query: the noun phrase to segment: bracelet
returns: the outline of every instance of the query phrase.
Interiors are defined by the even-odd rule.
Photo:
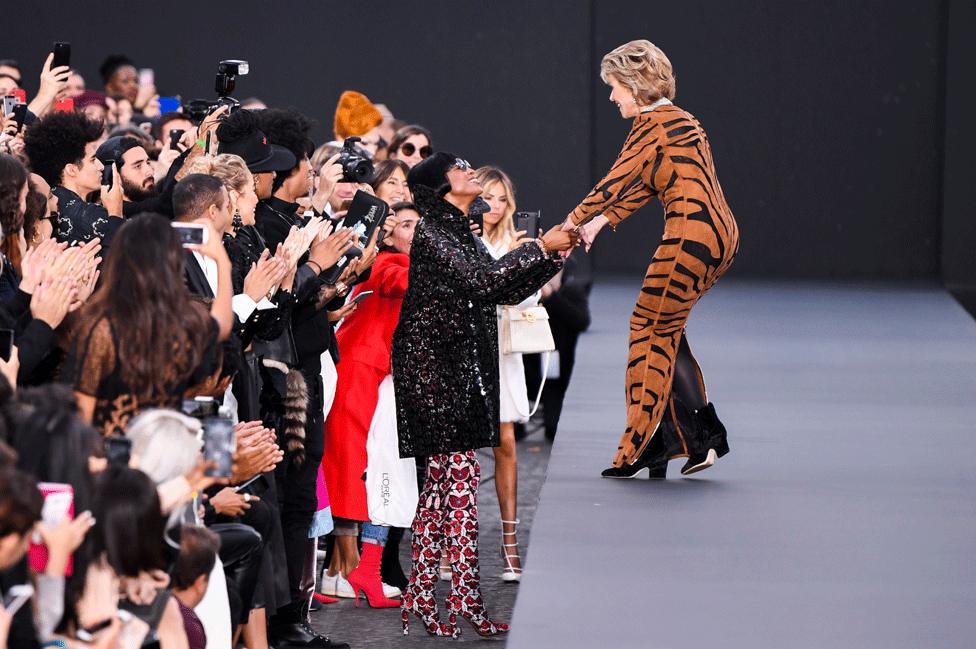
[[[42,648],[53,647],[61,649],[69,649],[69,646],[66,640],[59,638],[47,641],[41,645]]]
[[[535,241],[539,246],[542,251],[544,256],[548,256],[550,253],[547,248],[542,238],[536,238]]]
[[[197,139],[196,143],[201,149],[205,149],[206,148],[206,144],[205,140],[201,139]]]
[[[322,267],[316,262],[310,259],[306,263],[309,265],[314,265],[318,270],[317,269],[317,274],[321,274],[323,271]]]

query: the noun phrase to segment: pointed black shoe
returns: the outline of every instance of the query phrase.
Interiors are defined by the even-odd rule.
[[[679,436],[674,426],[669,404],[666,408],[657,430],[640,455],[634,463],[618,467],[611,467],[604,470],[600,475],[605,478],[626,479],[636,478],[646,470],[649,479],[666,479],[667,465],[669,460],[676,455],[683,455],[683,447]]]
[[[687,412],[691,423],[686,436],[689,449],[689,459],[681,470],[681,475],[690,475],[711,467],[717,460],[729,452],[726,429],[718,418],[713,404],[709,403],[696,411]]]

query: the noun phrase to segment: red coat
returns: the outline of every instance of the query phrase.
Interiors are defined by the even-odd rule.
[[[391,350],[393,333],[398,323],[402,299],[407,287],[409,268],[409,255],[393,252],[382,252],[377,256],[369,280],[357,286],[351,297],[368,290],[374,290],[342,324],[336,333],[340,357],[336,395],[325,426],[325,451],[322,463],[333,516],[362,521],[369,521],[364,475],[367,463],[366,444],[369,428],[377,402],[379,385],[391,369]]]
[[[345,319],[336,334],[338,340],[340,359],[352,359],[383,370],[389,375],[391,364],[391,350],[393,333],[398,323],[402,300],[407,288],[409,269],[409,255],[395,252],[381,252],[377,257],[368,280],[357,286],[351,298],[365,291],[374,291],[373,295],[366,298],[351,315]],[[337,389],[342,390],[341,384]]]

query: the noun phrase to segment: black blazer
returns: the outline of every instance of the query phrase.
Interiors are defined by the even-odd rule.
[[[192,294],[208,299],[214,299],[215,297],[203,270],[191,251],[185,251],[185,279],[187,286]]]

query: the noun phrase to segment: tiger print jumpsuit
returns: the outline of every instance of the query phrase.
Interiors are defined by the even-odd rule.
[[[634,463],[655,433],[671,395],[676,354],[692,307],[729,267],[738,248],[739,230],[718,182],[707,137],[699,122],[690,114],[664,99],[635,117],[630,133],[611,170],[569,215],[574,223],[583,224],[602,212],[614,227],[656,196],[664,207],[664,233],[651,261],[630,320],[629,355],[626,373],[627,424],[612,465],[616,467]]]

